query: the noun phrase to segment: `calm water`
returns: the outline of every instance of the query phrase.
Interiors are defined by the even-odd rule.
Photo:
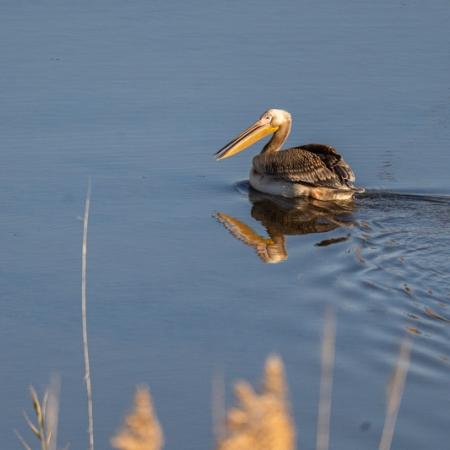
[[[228,387],[237,376],[257,381],[266,355],[277,350],[286,363],[301,448],[313,448],[318,395],[319,351],[324,306],[334,304],[338,321],[332,426],[333,449],[376,448],[383,423],[385,391],[402,335],[413,329],[413,356],[393,446],[399,450],[447,449],[450,436],[450,327],[431,312],[450,319],[449,247],[450,243],[450,62],[449,1],[326,1],[170,2],[156,1],[52,1],[2,0],[0,7],[0,125],[2,149],[0,305],[1,405],[0,435],[4,448],[19,448],[12,428],[24,429],[21,409],[29,407],[27,384],[43,388],[54,371],[62,375],[60,443],[70,442],[73,449],[85,448],[85,397],[82,379],[80,304],[80,257],[83,204],[89,175],[93,190],[89,242],[89,317],[97,448],[105,449],[131,399],[135,384],[150,384],[169,449],[194,450],[211,447],[210,383],[214,372],[223,370]],[[321,205],[278,203],[249,192],[245,181],[253,152],[218,163],[211,154],[270,107],[287,108],[295,118],[290,143],[323,142],[335,145],[352,165],[367,193],[345,208],[328,210]],[[278,264],[265,264],[244,234],[237,240],[224,226],[252,231],[262,246],[270,235],[277,246],[278,258]]]

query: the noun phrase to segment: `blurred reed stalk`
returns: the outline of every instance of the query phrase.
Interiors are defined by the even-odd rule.
[[[57,436],[59,409],[59,395],[60,385],[59,378],[53,377],[49,386],[46,390],[41,400],[33,386],[30,386],[30,394],[36,419],[36,423],[33,422],[25,411],[23,411],[24,418],[29,428],[40,443],[41,450],[56,450],[57,446]],[[17,430],[13,430],[21,443],[25,450],[31,450],[32,448]]]
[[[214,437],[217,442],[225,438],[226,432],[225,421],[226,416],[225,395],[225,383],[224,376],[222,371],[215,371],[212,382],[212,413],[213,431]]]
[[[405,337],[401,343],[398,357],[391,381],[388,386],[387,391],[386,415],[381,440],[379,446],[379,450],[390,450],[392,442],[399,410],[405,386],[407,374],[409,369],[412,343],[409,337]]]
[[[92,389],[88,341],[87,318],[87,251],[88,229],[89,215],[91,196],[91,180],[89,179],[85,205],[83,225],[82,256],[81,292],[82,327],[83,350],[85,375],[84,376],[84,380],[86,388],[87,398],[88,433],[89,450],[94,450],[94,429],[93,412]]]
[[[325,312],[324,328],[322,340],[321,355],[321,373],[317,429],[316,442],[316,450],[328,450],[330,438],[330,424],[333,377],[333,372],[335,357],[335,338],[336,332],[335,313],[332,307],[328,306]]]

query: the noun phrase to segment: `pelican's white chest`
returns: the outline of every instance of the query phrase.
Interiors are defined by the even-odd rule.
[[[297,183],[293,183],[268,175],[263,175],[257,172],[252,168],[250,172],[249,181],[250,185],[257,190],[268,194],[281,196],[291,198],[302,196],[309,196],[310,194],[311,188]]]
[[[263,175],[256,171],[252,168],[250,172],[249,181],[250,185],[255,189],[261,192],[273,195],[276,195],[288,198],[303,197],[311,197],[320,200],[347,200],[352,198],[355,191],[350,189],[344,190],[332,189],[324,187],[313,187],[301,184],[302,183],[294,183],[287,181],[268,175]]]

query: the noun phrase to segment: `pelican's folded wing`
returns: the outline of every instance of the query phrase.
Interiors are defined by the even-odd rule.
[[[354,174],[350,167],[335,150],[333,147],[320,144],[310,144],[299,147],[291,148],[273,153],[263,153],[257,156],[253,160],[253,167],[259,173],[276,177],[291,182],[296,182],[338,189],[341,188],[349,187],[354,180]]]

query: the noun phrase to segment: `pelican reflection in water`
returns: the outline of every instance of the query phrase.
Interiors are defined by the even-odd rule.
[[[310,197],[320,200],[344,200],[353,198],[355,193],[365,191],[354,186],[355,176],[351,168],[334,148],[328,145],[318,144],[309,144],[281,150],[282,146],[290,133],[292,123],[291,114],[286,111],[278,109],[269,109],[252,125],[245,130],[216,153],[216,159],[221,160],[237,154],[269,134],[273,134],[272,138],[263,148],[260,154],[253,158],[249,181],[253,188],[264,193],[291,198],[300,197]]]
[[[353,202],[323,202],[307,198],[290,199],[269,195],[250,189],[249,198],[252,204],[251,216],[263,225],[267,232],[268,237],[261,236],[245,223],[233,217],[221,212],[215,213],[215,218],[237,239],[253,248],[261,260],[266,263],[280,263],[288,258],[285,239],[285,235],[301,235],[313,233],[324,233],[342,227],[350,228],[353,224],[352,218]],[[348,235],[321,241],[315,245],[323,246],[346,240]]]

